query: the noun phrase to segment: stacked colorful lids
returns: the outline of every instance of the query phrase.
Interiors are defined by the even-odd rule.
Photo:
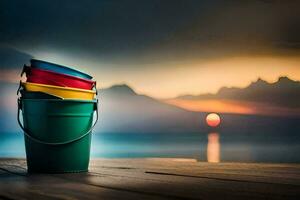
[[[94,100],[96,92],[96,82],[92,80],[93,77],[89,75],[74,69],[64,66],[44,61],[34,59],[30,59],[31,66],[24,66],[21,76],[25,73],[27,78],[26,82],[21,82],[21,86],[25,89],[21,91],[22,98],[54,98],[67,99],[90,100]]]

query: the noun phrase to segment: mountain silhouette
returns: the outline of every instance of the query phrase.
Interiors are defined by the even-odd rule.
[[[100,131],[109,132],[159,132],[163,131],[178,132],[182,132],[187,130],[192,131],[197,131],[199,127],[199,121],[202,116],[193,112],[190,112],[185,110],[162,102],[145,95],[140,95],[127,85],[123,84],[124,85],[115,85],[109,88],[98,90],[98,94],[100,102],[100,113],[101,119],[98,125]]]
[[[204,94],[195,96],[191,95],[186,95],[177,97],[176,99],[197,100],[205,100],[209,99],[222,100],[238,100],[254,102],[269,104],[286,107],[295,108],[300,108],[300,82],[291,80],[287,77],[283,76],[284,77],[279,77],[278,81],[274,83],[269,83],[259,78],[256,82],[252,82],[248,87],[244,88],[232,88],[224,87],[219,90],[216,94]]]
[[[99,121],[94,132],[99,133],[103,132],[110,133],[179,133],[183,134],[188,133],[205,133],[212,132],[230,133],[237,132],[241,130],[250,134],[254,132],[259,132],[266,134],[276,131],[280,132],[291,131],[298,133],[300,129],[299,117],[292,117],[245,115],[224,113],[220,114],[222,122],[220,126],[216,128],[211,128],[206,125],[205,118],[208,113],[202,112],[194,112],[185,110],[145,95],[140,95],[127,85],[116,85],[109,88],[98,90],[99,106]],[[0,89],[0,93],[4,92],[8,95],[0,98],[0,110],[2,114],[0,117],[0,132],[21,132],[16,120],[16,92],[18,85],[15,83],[4,83]]]
[[[109,96],[119,96],[126,95],[124,96],[133,95],[137,95],[137,93],[131,88],[126,84],[120,84],[118,85],[114,85],[106,89],[100,90],[102,94],[102,95]]]
[[[173,105],[166,104],[162,101],[155,99],[145,95],[141,95],[135,92],[132,88],[125,84],[122,84],[103,89],[98,90],[98,95],[100,100],[99,107],[100,119],[95,132],[109,132],[113,133],[118,132],[123,133],[121,132],[129,133],[133,132],[140,133],[182,133],[182,134],[190,132],[205,133],[212,131],[218,131],[231,133],[241,130],[247,130],[247,133],[251,133],[259,131],[265,134],[276,131],[289,131],[291,130],[296,131],[300,130],[299,117],[262,116],[253,115],[227,114],[220,114],[222,121],[220,126],[213,129],[206,125],[205,118],[208,113],[202,112],[194,112],[179,108]]]

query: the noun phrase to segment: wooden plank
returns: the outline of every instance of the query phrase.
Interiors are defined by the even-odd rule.
[[[91,160],[90,173],[72,174],[62,174],[48,175],[44,174],[34,175],[26,175],[26,162],[21,159],[0,159],[0,166],[2,169],[0,175],[0,197],[7,197],[16,199],[26,197],[27,194],[36,195],[37,199],[48,198],[76,198],[80,199],[84,198],[91,199],[99,198],[118,199],[189,199],[222,199],[226,198],[235,199],[297,199],[300,197],[299,174],[300,165],[292,164],[248,164],[226,163],[217,164],[203,163],[196,162],[195,160],[169,159],[101,159]],[[12,188],[16,188],[15,193],[6,186],[8,181]]]
[[[81,183],[66,179],[62,179],[54,176],[44,175],[31,175],[28,177],[16,177],[7,179],[1,176],[0,189],[0,198],[11,199],[117,199],[122,197],[122,199],[169,199],[160,196],[150,195],[122,190],[118,190],[111,188],[103,187],[99,187],[95,185]]]
[[[24,161],[19,162],[15,160],[7,162],[0,162],[0,198],[7,199],[121,199],[119,198],[126,199],[171,199],[159,196],[161,195],[151,195],[123,190],[119,190],[107,187],[100,187],[82,182],[60,178],[59,175],[43,174],[27,174],[24,165]],[[87,173],[82,173],[80,174],[72,174],[84,178]]]
[[[276,182],[299,185],[300,173],[299,171],[300,165],[288,165],[284,164],[271,166],[267,164],[241,164],[237,163],[233,164],[217,164],[197,163],[193,162],[179,163],[174,162],[170,164],[168,161],[164,162],[161,161],[155,162],[155,158],[149,165],[147,159],[141,164],[135,163],[134,167],[137,171],[138,168],[143,171],[147,173],[154,173],[182,175],[199,177],[206,178],[224,179],[240,181],[264,182],[271,183]],[[92,162],[91,167],[101,167],[105,169],[115,169],[113,167],[116,163],[98,160],[98,164],[94,165]],[[123,165],[121,162],[116,164],[121,168],[133,168],[127,161],[128,160],[123,160]]]
[[[283,185],[280,179],[276,182],[269,180],[266,182],[259,182],[251,177],[250,181],[248,177],[242,177],[245,179],[241,181],[238,181],[242,179],[238,176],[232,175],[229,180],[226,176],[226,180],[219,176],[209,177],[201,175],[202,176],[196,176],[192,173],[198,172],[195,169],[195,162],[179,163],[168,163],[168,161],[158,160],[158,162],[151,161],[149,164],[146,159],[140,164],[132,165],[136,168],[129,168],[133,166],[128,162],[124,159],[123,161],[124,164],[120,166],[120,162],[116,167],[112,162],[112,170],[109,170],[109,165],[104,161],[101,163],[106,163],[104,169],[96,169],[99,164],[93,165],[92,163],[91,172],[96,171],[101,171],[102,173],[111,174],[129,177],[133,177],[137,176],[136,172],[133,170],[139,170],[148,174],[142,173],[138,174],[139,178],[144,179],[155,179],[165,181],[177,181],[173,187],[174,189],[178,185],[184,185],[188,190],[194,187],[200,187],[202,191],[207,189],[206,193],[217,191],[222,191],[223,195],[228,193],[229,190],[229,195],[233,196],[232,192],[246,194],[251,196],[261,194],[263,196],[273,190],[274,190],[273,194],[279,196],[285,196],[286,193],[291,194],[299,194],[299,185],[287,184]],[[125,170],[121,173],[117,174],[120,170],[114,170],[114,168],[119,166],[119,169],[125,169]],[[180,169],[185,173],[177,173],[173,171]],[[173,169],[169,169],[170,166],[173,166]],[[131,169],[131,173],[127,170],[126,169],[130,169]],[[298,181],[295,183],[299,183],[299,179],[295,181]],[[163,169],[164,173],[160,173]],[[189,192],[193,194],[193,190]],[[215,167],[217,165],[212,165]],[[153,172],[155,173],[148,173]]]

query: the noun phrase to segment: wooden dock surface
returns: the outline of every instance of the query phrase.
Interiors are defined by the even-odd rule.
[[[300,199],[300,164],[254,164],[232,163],[211,163],[197,162],[192,159],[166,159],[158,158],[148,159],[95,159],[91,161],[88,173],[62,174],[26,174],[26,161],[23,159],[0,159],[0,199],[131,199],[145,200],[150,199],[265,199]]]

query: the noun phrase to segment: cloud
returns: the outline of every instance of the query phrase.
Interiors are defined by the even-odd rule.
[[[55,1],[51,0],[39,1],[16,1],[9,0],[0,2],[1,24],[0,43],[7,43],[35,51],[56,50],[66,54],[96,58],[106,61],[115,62],[123,62],[124,60],[132,62],[152,62],[179,59],[211,58],[241,54],[299,54],[300,50],[299,43],[300,32],[299,27],[300,17],[298,13],[300,3],[296,1],[195,1],[171,1],[167,0],[137,1],[139,0],[123,1],[114,0],[106,1],[93,0],[83,1]]]

